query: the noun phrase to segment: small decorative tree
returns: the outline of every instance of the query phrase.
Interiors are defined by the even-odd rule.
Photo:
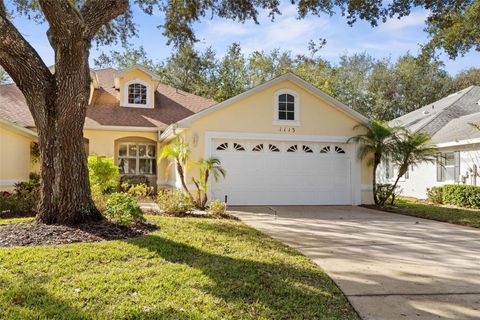
[[[184,139],[180,137],[176,137],[172,142],[164,147],[160,155],[160,159],[167,159],[175,161],[176,169],[181,181],[182,187],[185,193],[194,201],[193,197],[188,188],[185,181],[186,167],[191,151],[188,143],[184,141]]]
[[[373,155],[368,161],[368,165],[373,167],[373,172],[372,183],[374,200],[375,204],[380,204],[377,195],[377,186],[376,175],[377,169],[383,158],[393,152],[396,140],[395,137],[399,129],[398,127],[391,127],[384,121],[374,119],[367,124],[363,124],[355,126],[354,129],[364,129],[366,132],[353,137],[348,140],[348,142],[352,141],[360,143],[358,155],[361,160]]]
[[[412,132],[407,129],[403,129],[396,134],[395,143],[395,153],[391,154],[393,164],[398,170],[396,179],[389,191],[389,197],[391,200],[391,204],[393,204],[395,200],[394,194],[399,181],[406,173],[409,167],[417,166],[421,163],[426,162],[434,162],[437,149],[431,145],[431,138],[429,134],[421,132]],[[383,206],[387,199],[386,197],[382,203],[378,203]]]
[[[221,163],[219,159],[214,157],[212,157],[205,160],[202,160],[196,163],[200,168],[199,180],[193,177],[192,176],[192,180],[195,185],[197,189],[197,199],[195,200],[196,206],[200,209],[205,209],[208,198],[208,193],[209,179],[211,175],[217,182],[221,177],[225,178],[226,174],[225,168],[221,167]]]

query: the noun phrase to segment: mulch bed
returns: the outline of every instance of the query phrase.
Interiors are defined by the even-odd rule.
[[[144,223],[129,227],[125,227],[105,220],[101,221],[80,224],[75,226],[53,225],[49,225],[38,223],[33,221],[0,225],[0,247],[26,246],[67,244],[81,242],[97,242],[107,240],[117,240],[138,237],[146,234],[158,228],[156,225]]]

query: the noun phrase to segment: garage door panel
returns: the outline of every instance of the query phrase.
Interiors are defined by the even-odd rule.
[[[231,147],[236,142],[246,147],[244,151],[235,150],[231,148],[227,150],[212,150],[212,154],[220,159],[222,165],[227,172],[226,178],[216,182],[212,182],[212,197],[223,200],[226,195],[230,205],[333,205],[351,204],[350,169],[351,161],[348,155],[335,153],[335,146],[331,145],[329,154],[319,153],[326,143],[320,145],[308,144],[314,152],[306,153],[299,147],[296,153],[286,152],[289,146],[295,144],[302,145],[307,143],[301,142],[260,141],[256,142],[234,141],[229,141]],[[252,152],[253,146],[264,143],[264,149],[260,152]],[[272,152],[268,150],[269,143],[279,148],[280,152]],[[215,146],[220,145],[220,140],[211,144]],[[342,150],[348,149],[346,145],[341,145]]]

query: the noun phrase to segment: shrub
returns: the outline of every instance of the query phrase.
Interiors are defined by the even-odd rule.
[[[19,182],[14,185],[14,199],[16,199],[16,206],[15,211],[22,213],[32,213],[36,212],[37,208],[40,198],[40,176],[35,173],[30,173],[29,179],[23,182]]]
[[[107,195],[101,192],[100,188],[97,186],[91,186],[91,191],[92,199],[96,207],[100,212],[104,213],[107,209]]]
[[[101,157],[94,155],[88,157],[88,164],[90,184],[92,189],[98,187],[102,193],[110,192],[114,190],[118,183],[118,167],[114,163],[113,158],[105,157]]]
[[[442,186],[438,186],[438,187],[427,188],[427,197],[428,201],[434,204],[442,204],[443,202],[443,188]]]
[[[143,212],[138,205],[137,201],[135,199],[124,193],[117,193],[119,192],[109,195],[106,204],[107,208],[104,213],[105,216],[110,219],[115,221],[120,224],[125,225],[129,225],[145,221],[143,214]]]
[[[0,218],[4,216],[4,214],[7,214],[13,212],[17,212],[17,203],[18,201],[16,195],[13,194],[6,191],[2,191],[4,192],[0,192]]]
[[[223,202],[219,200],[214,200],[212,201],[211,201],[208,208],[208,212],[214,215],[220,215],[225,213],[226,208],[226,204]]]
[[[480,187],[468,185],[463,185],[458,184],[454,185],[443,185],[443,203],[448,204],[464,207],[476,208],[480,208]]]
[[[129,195],[137,199],[138,200],[143,200],[145,199],[153,193],[153,187],[150,187],[143,183],[139,184],[130,184],[124,181],[121,185],[121,189]]]
[[[179,214],[184,214],[192,211],[194,204],[190,197],[182,191],[178,189],[172,190],[162,190],[158,195],[156,199],[157,204],[159,205],[160,209],[168,213]]]
[[[388,202],[389,202],[392,206],[394,202],[399,193],[399,190],[398,186],[392,191],[394,192],[390,192],[393,186],[392,184],[377,184],[376,187],[376,193],[379,204],[383,205]]]

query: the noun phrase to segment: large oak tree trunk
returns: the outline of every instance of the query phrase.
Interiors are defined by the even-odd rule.
[[[39,134],[39,146],[42,157],[41,168],[43,182],[42,187],[41,198],[37,220],[46,223],[76,224],[86,221],[101,219],[101,215],[95,206],[91,198],[86,157],[83,141],[83,129],[90,88],[90,74],[88,64],[89,43],[79,37],[77,42],[69,44],[56,50],[55,83],[47,110],[52,110],[47,116],[44,122],[37,123]],[[75,70],[71,66],[76,66]]]
[[[0,64],[7,71],[24,95],[38,131],[41,160],[41,198],[38,208],[37,220],[46,223],[74,224],[102,218],[99,212],[94,206],[90,193],[87,163],[83,142],[83,129],[91,82],[88,60],[91,43],[96,34],[113,19],[128,11],[129,0],[105,0],[83,1],[80,6],[72,1],[60,0],[39,0],[38,4],[49,27],[47,34],[50,43],[55,53],[55,70],[49,70],[38,54],[11,22],[4,3],[0,0]]]

